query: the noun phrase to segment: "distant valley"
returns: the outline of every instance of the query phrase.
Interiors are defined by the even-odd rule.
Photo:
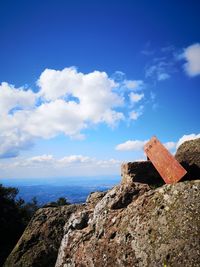
[[[19,197],[23,198],[26,202],[31,201],[32,197],[36,197],[39,205],[41,206],[49,202],[56,201],[59,197],[63,197],[67,198],[70,203],[80,203],[85,202],[86,198],[91,192],[98,191],[104,191],[109,189],[121,181],[119,176],[108,176],[106,177],[76,177],[68,178],[32,179],[0,179],[0,183],[6,186],[10,186],[17,187],[19,190],[18,198]]]

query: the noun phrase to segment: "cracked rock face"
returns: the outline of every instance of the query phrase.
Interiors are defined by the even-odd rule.
[[[138,185],[133,189],[134,185],[130,184],[125,187],[121,185],[114,188],[105,195],[95,207],[93,212],[90,213],[87,226],[82,229],[73,229],[68,225],[65,229],[65,233],[59,251],[56,267],[77,266],[117,266],[121,267],[126,266],[153,266],[199,266],[200,262],[200,252],[199,248],[200,240],[200,217],[199,219],[200,208],[199,199],[200,181],[188,181],[172,185],[166,185],[155,190],[149,190],[146,185]],[[129,194],[133,197],[131,201],[125,201],[127,192],[129,187]]]
[[[200,180],[182,182],[172,185],[165,185],[153,190],[148,185],[130,182],[116,186],[105,194],[99,193],[89,197],[87,204],[66,206],[53,208],[44,208],[39,210],[33,218],[19,241],[5,263],[4,267],[68,267],[73,267],[77,266],[84,267],[100,267],[102,266],[113,267],[133,266],[138,267],[172,266],[177,267],[182,266],[187,267],[200,266],[200,252],[199,248],[200,240]]]

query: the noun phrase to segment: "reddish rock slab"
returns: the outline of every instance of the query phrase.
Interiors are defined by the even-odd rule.
[[[178,182],[187,172],[172,155],[162,144],[155,136],[150,139],[150,141],[145,144],[144,149],[145,152],[147,156],[151,161],[165,182],[166,184],[170,184]]]

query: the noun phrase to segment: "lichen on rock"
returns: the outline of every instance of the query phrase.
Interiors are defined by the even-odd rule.
[[[118,199],[121,197],[119,187],[115,187],[109,196],[105,196],[96,206],[87,227],[81,230],[69,231],[65,233],[63,242],[60,248],[56,267],[75,266],[141,266],[169,266],[199,266],[200,260],[200,252],[199,248],[200,236],[200,221],[199,214],[200,210],[199,197],[200,181],[189,181],[171,185],[166,185],[155,190],[146,190],[140,195],[128,204],[118,209],[112,209],[112,199]]]

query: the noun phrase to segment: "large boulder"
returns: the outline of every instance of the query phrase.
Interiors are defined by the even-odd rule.
[[[4,267],[51,267],[55,266],[56,261],[59,247],[64,233],[63,228],[66,222],[69,218],[77,209],[77,205],[71,205],[69,206],[55,207],[43,208],[38,210],[30,222],[22,236],[13,250],[5,262]]]
[[[90,215],[87,223],[82,229],[74,228],[71,226],[80,214],[76,212],[71,220],[66,223],[64,236],[59,251],[56,267],[67,267],[81,266],[88,267],[92,266],[99,267],[103,266],[108,267],[121,267],[125,266],[146,267],[161,267],[165,266],[178,267],[200,267],[200,204],[199,200],[200,196],[200,180],[182,182],[172,185],[166,185],[151,191],[146,185],[135,185],[131,184],[116,186],[111,190],[99,201]],[[129,200],[123,202],[124,196],[128,194],[128,190],[132,196]]]
[[[175,155],[175,157],[183,166],[187,171],[188,173],[185,178],[185,179],[189,180],[194,179],[200,179],[200,138],[197,139],[188,141],[187,141],[182,144],[178,149]]]
[[[150,189],[149,185],[131,182],[119,184],[105,194],[102,193],[92,194],[86,204],[44,208],[39,210],[35,215],[26,229],[24,233],[5,263],[4,267],[72,267],[77,266],[88,267],[92,266],[99,267],[103,266],[108,267],[123,267],[127,266],[144,267],[166,266],[177,267],[195,267],[200,266],[200,250],[199,246],[200,240],[200,180],[181,182],[171,185],[165,185],[156,189]]]

